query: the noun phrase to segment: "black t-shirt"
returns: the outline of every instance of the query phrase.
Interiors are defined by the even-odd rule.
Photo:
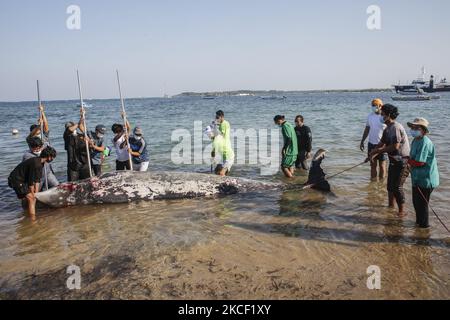
[[[77,171],[83,168],[88,165],[88,160],[86,146],[85,141],[78,135],[74,136],[70,130],[66,129],[63,136],[65,144],[65,149],[67,152],[68,165],[71,170]]]
[[[312,148],[312,134],[310,128],[304,125],[301,127],[296,126],[295,129],[297,137],[297,141],[299,150],[304,150],[307,152],[311,152]]]
[[[15,184],[27,184],[29,187],[36,183],[40,183],[42,176],[43,168],[43,164],[40,157],[33,157],[19,164],[11,173],[8,180]]]

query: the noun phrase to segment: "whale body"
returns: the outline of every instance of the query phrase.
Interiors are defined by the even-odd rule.
[[[76,182],[63,183],[56,187],[36,194],[37,201],[53,208],[92,204],[108,204],[155,200],[209,197],[242,193],[261,190],[274,190],[283,188],[283,184],[279,183],[265,182],[233,177],[223,177],[199,173],[171,172],[147,172],[125,171],[116,171],[97,177]]]

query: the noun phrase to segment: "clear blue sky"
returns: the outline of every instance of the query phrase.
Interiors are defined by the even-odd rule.
[[[264,1],[204,0],[186,1],[122,1],[78,0],[66,1],[42,0],[38,1],[2,0],[0,4],[0,101],[35,100],[35,80],[40,78],[44,99],[69,99],[77,97],[75,69],[80,69],[86,98],[108,98],[117,96],[114,71],[117,67],[120,71],[126,97],[162,96],[164,86],[169,95],[185,91],[202,91],[248,89],[270,89],[293,90],[386,87],[395,82],[411,80],[417,76],[422,65],[426,66],[427,72],[450,78],[450,0],[340,1]],[[366,8],[372,4],[380,5],[382,12],[382,31],[369,31],[366,27]],[[81,7],[81,31],[73,31],[66,29],[66,7],[74,3]]]

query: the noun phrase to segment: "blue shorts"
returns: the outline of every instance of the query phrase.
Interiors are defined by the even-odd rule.
[[[374,159],[377,160],[382,161],[386,161],[388,160],[388,156],[387,153],[382,153],[384,154],[380,154]],[[377,145],[375,144],[368,143],[368,156],[375,148],[376,150]]]

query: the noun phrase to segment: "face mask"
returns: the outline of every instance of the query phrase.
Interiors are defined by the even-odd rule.
[[[97,138],[102,139],[104,136],[104,134],[97,133]]]
[[[410,135],[414,138],[423,136],[422,135],[422,134],[420,130],[410,130]]]
[[[372,106],[372,110],[374,113],[378,113],[379,112],[379,108],[376,106]]]
[[[54,159],[51,159],[47,160],[47,163],[51,163],[53,160]]]
[[[37,152],[32,152],[33,154],[39,157],[41,153],[41,151],[35,151]]]
[[[77,132],[75,130],[72,134],[73,136],[77,136]]]
[[[139,141],[143,138],[140,136],[135,136],[135,138],[138,142]]]

